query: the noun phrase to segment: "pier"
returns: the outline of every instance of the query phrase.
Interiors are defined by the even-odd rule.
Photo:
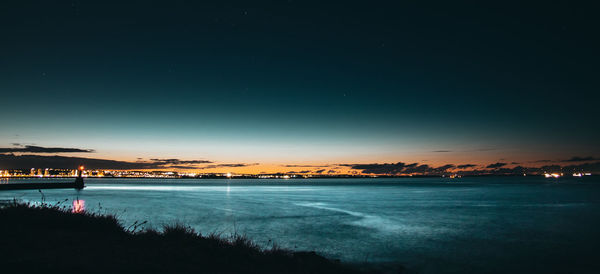
[[[74,182],[58,182],[36,183],[12,183],[0,184],[0,191],[5,190],[21,190],[42,189],[62,189],[73,188],[79,190],[83,189],[85,186],[84,181],[82,176],[84,167],[80,166],[78,170],[78,176],[76,177]]]

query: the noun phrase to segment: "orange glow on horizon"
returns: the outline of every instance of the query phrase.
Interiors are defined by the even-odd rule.
[[[523,166],[528,167],[540,167],[556,161],[552,159],[565,159],[565,156],[535,154],[517,151],[499,151],[493,150],[488,152],[466,151],[450,151],[446,153],[437,153],[432,151],[420,152],[410,152],[400,155],[396,153],[384,154],[369,154],[346,157],[333,156],[311,161],[299,159],[296,161],[292,159],[266,160],[257,155],[257,158],[224,159],[215,160],[210,157],[192,157],[188,155],[179,157],[175,154],[170,154],[154,158],[177,159],[192,161],[196,159],[208,159],[209,163],[184,165],[167,164],[153,168],[129,169],[129,170],[152,171],[171,171],[183,174],[210,174],[208,173],[238,175],[243,174],[254,175],[284,173],[292,173],[304,175],[352,175],[361,174],[362,170],[352,168],[351,165],[360,164],[394,164],[400,162],[407,164],[427,165],[434,168],[449,164],[456,165],[476,165],[461,169],[450,169],[449,171],[459,170],[464,171],[479,169],[484,169],[487,165],[497,163],[506,163],[505,167]],[[126,157],[111,157],[107,155],[98,155],[92,159],[102,159],[134,163],[146,162],[151,163],[153,158],[134,158],[130,155]],[[77,168],[82,171],[86,168],[82,165]],[[106,168],[106,170],[121,170],[118,168]],[[541,159],[550,159],[546,162],[538,161]],[[69,153],[64,156],[71,156]]]

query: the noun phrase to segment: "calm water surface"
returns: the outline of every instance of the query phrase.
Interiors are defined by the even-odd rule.
[[[600,247],[600,180],[596,177],[549,179],[537,177],[497,177],[450,179],[437,178],[415,179],[312,179],[290,180],[190,180],[124,179],[86,179],[86,189],[79,192],[72,190],[43,190],[46,202],[79,199],[85,200],[87,210],[115,213],[126,227],[136,221],[147,221],[149,227],[160,228],[163,224],[184,223],[205,234],[214,232],[228,235],[235,232],[247,235],[261,245],[270,246],[273,241],[283,247],[296,250],[315,250],[326,256],[348,262],[367,262],[382,265],[401,264],[420,273],[527,273],[534,272],[557,273],[600,273],[599,251]],[[0,191],[0,199],[18,199],[37,202],[42,201],[39,191]],[[13,182],[50,181],[43,179],[27,179]]]

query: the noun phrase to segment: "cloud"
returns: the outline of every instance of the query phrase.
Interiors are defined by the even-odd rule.
[[[192,166],[176,165],[171,165],[169,166],[168,167],[168,168],[185,169],[198,169],[198,167],[196,166]]]
[[[568,162],[576,162],[591,161],[600,160],[599,158],[591,157],[593,156],[581,157],[575,156],[571,158],[563,161]]]
[[[17,153],[21,152],[34,153],[89,153],[96,152],[92,149],[68,148],[56,147],[42,147],[38,146],[28,145],[21,146],[21,144],[15,143],[12,144],[19,147],[7,148],[0,148],[0,153]]]
[[[595,162],[593,163],[589,163],[575,164],[563,166],[557,165],[549,165],[543,166],[539,168],[531,169],[529,170],[534,170],[538,172],[554,172],[561,173],[559,172],[570,173],[583,172],[587,172],[600,173],[600,162]]]
[[[351,165],[351,169],[358,169],[362,170],[362,173],[375,174],[400,174],[407,164],[400,162],[397,163],[372,164],[359,164]]]
[[[561,171],[571,173],[580,172],[592,172],[596,173],[600,172],[600,162],[595,162],[593,163],[586,163],[575,165],[568,165],[563,167]]]
[[[305,170],[301,171],[291,171],[287,173],[296,174],[303,174],[310,173],[310,170]]]
[[[419,164],[417,163],[411,163],[413,164],[409,164],[404,167],[409,168],[415,167]]]
[[[0,154],[0,169],[18,169],[41,168],[59,168],[70,169],[75,168],[80,165],[84,165],[87,169],[119,169],[123,170],[146,169],[205,169],[223,167],[243,167],[257,165],[259,163],[244,164],[246,163],[237,163],[217,164],[202,166],[197,165],[207,163],[212,163],[211,161],[203,160],[156,159],[151,159],[151,161],[139,161],[133,162],[101,159],[76,157],[37,155],[26,155]]]
[[[164,168],[190,169],[201,169],[201,164],[213,163],[212,161],[204,160],[184,160],[173,158],[164,159],[156,158],[150,159],[150,161],[141,161],[141,158],[136,158],[139,160],[135,163],[145,163],[150,164]]]
[[[498,163],[491,164],[487,166],[486,167],[486,168],[490,168],[494,169],[503,167],[504,166],[508,164],[506,163],[496,162]]]
[[[538,160],[532,162],[534,163],[543,163],[552,162],[552,160],[544,159],[542,160]]]
[[[449,169],[455,168],[456,166],[452,164],[447,164],[436,168],[435,169],[439,171],[447,171]]]
[[[170,159],[149,159],[152,161],[157,163],[170,164],[176,165],[187,164],[198,164],[213,163],[212,161],[204,160],[190,160]]]
[[[326,169],[321,169],[314,171],[315,173],[319,174],[323,173]]]
[[[259,163],[253,163],[247,164],[243,163],[240,163],[236,164],[220,164],[216,166],[223,167],[241,167],[252,166],[259,165]]]
[[[90,169],[121,169],[125,170],[140,169],[156,169],[165,168],[164,164],[152,162],[132,162],[100,159],[76,157],[57,156],[35,155],[24,155],[0,154],[0,169],[17,169],[40,168],[59,168],[70,169],[75,168],[80,165],[83,165]]]
[[[446,172],[449,169],[455,168],[456,166],[452,164],[448,164],[438,167],[433,167],[426,164],[419,164],[417,163],[407,164],[400,162],[396,163],[372,164],[360,164],[350,165],[352,169],[356,169],[361,170],[363,174],[383,174],[387,175],[410,174],[438,174]]]
[[[280,166],[287,167],[330,167],[330,165],[282,165]]]
[[[11,145],[16,146],[24,146],[27,144],[17,143],[11,143]],[[31,145],[36,145],[32,143],[33,144],[28,144]]]
[[[448,153],[453,151],[449,150],[435,150],[437,151],[433,151],[431,152],[440,153]]]
[[[248,164],[244,163],[235,163],[231,164],[217,164],[198,167],[198,169],[209,169],[223,167],[245,167],[259,165],[259,163],[252,163]]]
[[[360,170],[362,174],[394,175],[411,174],[436,175],[441,175],[450,172],[456,172],[463,175],[511,175],[534,174],[542,174],[545,172],[553,172],[569,174],[573,173],[582,172],[600,173],[600,161],[598,162],[591,162],[567,165],[548,165],[541,167],[531,167],[517,166],[510,168],[506,167],[509,163],[499,162],[490,164],[481,168],[474,164],[466,164],[456,165],[448,164],[437,167],[433,167],[426,164],[421,164],[417,163],[407,164],[400,162],[396,163],[374,164],[344,164],[354,170]],[[578,157],[588,161],[592,157]],[[452,170],[455,168],[462,169],[459,171]],[[349,173],[358,174],[356,171],[352,171]]]
[[[419,173],[423,174],[428,173],[434,170],[433,168],[426,164],[421,164],[423,165],[416,165],[413,167],[408,167],[402,172],[408,174]]]

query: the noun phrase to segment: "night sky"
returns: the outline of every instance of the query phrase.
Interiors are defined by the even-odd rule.
[[[21,155],[81,157],[129,162],[132,168],[201,168],[208,171],[270,172],[284,170],[312,170],[335,165],[339,171],[370,163],[417,163],[432,166],[472,164],[484,169],[491,164],[538,166],[542,163],[595,163],[600,155],[599,102],[600,45],[598,7],[579,3],[480,3],[458,4],[454,2],[405,3],[369,1],[341,1],[334,3],[299,1],[195,1],[1,1],[0,6],[0,154],[0,169],[10,166]]]

